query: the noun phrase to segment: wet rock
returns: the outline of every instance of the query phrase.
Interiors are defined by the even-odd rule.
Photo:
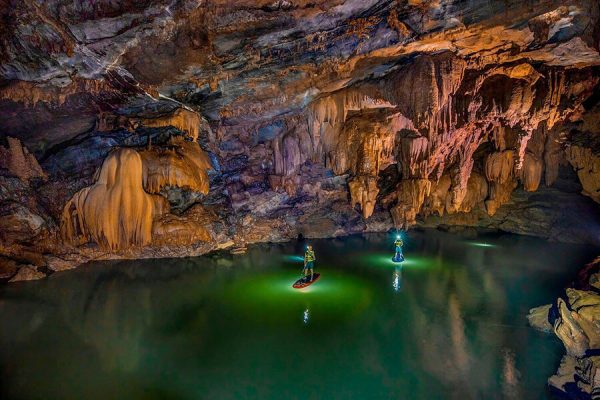
[[[552,306],[553,305],[549,304],[530,309],[527,317],[530,325],[535,328],[539,330],[547,332],[551,332],[553,328],[551,324],[549,323],[548,318],[549,311]]]
[[[55,272],[63,271],[75,268],[76,267],[84,262],[84,259],[81,257],[77,257],[69,256],[65,257],[51,256],[47,256],[45,257],[47,267],[50,271]]]
[[[565,298],[559,298],[554,305],[543,306],[532,309],[528,317],[530,324],[539,329],[547,331],[548,324],[544,322],[544,316],[553,323],[553,331],[563,343],[567,354],[563,358],[557,374],[548,379],[548,383],[561,394],[575,398],[594,398],[600,391],[600,357],[597,352],[600,347],[600,296],[597,292],[567,288]],[[586,266],[586,270],[597,267],[598,259],[592,264]],[[591,274],[590,280],[595,275]]]
[[[0,281],[4,281],[9,280],[17,273],[18,267],[18,263],[11,259],[4,257],[0,257]]]
[[[22,266],[14,276],[10,280],[10,282],[28,281],[33,280],[43,279],[46,275],[38,270],[33,266]]]

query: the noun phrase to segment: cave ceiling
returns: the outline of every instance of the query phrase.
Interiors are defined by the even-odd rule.
[[[76,246],[91,242],[114,251],[159,243],[165,247],[209,241],[211,250],[225,243],[285,240],[300,234],[317,237],[411,226],[435,215],[437,224],[489,226],[515,232],[558,238],[574,225],[556,215],[556,204],[571,202],[574,221],[593,214],[586,223],[595,224],[600,192],[600,6],[597,1],[369,0],[239,0],[63,1],[0,0],[0,170],[6,177],[0,184],[0,212],[10,217],[1,229],[0,250],[13,254],[42,242],[51,254],[64,242]],[[600,244],[600,230],[581,223],[568,237]],[[541,193],[534,202],[529,193]]]

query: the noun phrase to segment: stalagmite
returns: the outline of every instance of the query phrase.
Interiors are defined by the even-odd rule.
[[[107,249],[116,250],[149,244],[151,240],[153,219],[168,210],[168,204],[164,198],[146,193],[142,185],[142,175],[143,171],[142,158],[134,149],[123,148],[112,152],[105,160],[94,184],[77,192],[64,208],[61,224],[61,232],[65,239],[76,244],[92,241]]]
[[[24,181],[28,181],[33,178],[39,178],[46,179],[47,177],[43,171],[34,155],[32,154],[22,145],[20,140],[12,137],[7,137],[8,149],[0,145],[0,168],[4,168],[14,175]]]

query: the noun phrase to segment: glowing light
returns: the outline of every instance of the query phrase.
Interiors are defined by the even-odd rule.
[[[478,247],[491,248],[497,247],[498,246],[489,243],[483,242],[470,242],[469,244],[472,246]]]
[[[303,316],[303,320],[304,324],[308,324],[310,315],[309,310],[307,307],[304,311]]]
[[[434,258],[419,256],[421,255],[412,255],[406,256],[405,254],[405,260],[401,263],[402,267],[406,267],[418,269],[439,267],[441,265],[441,261]],[[361,257],[361,261],[373,267],[396,268],[401,264],[393,261],[393,254],[386,254],[376,253]]]
[[[291,286],[299,275],[293,271],[281,270],[259,275],[254,274],[243,279],[238,280],[228,287],[225,296],[227,305],[236,308],[238,315],[267,322],[278,324],[285,320],[297,322],[300,314],[310,305],[311,323],[315,322],[315,309],[320,317],[319,324],[330,323],[360,313],[368,307],[372,300],[373,287],[368,280],[336,271],[327,271],[327,277],[314,284],[302,289],[296,289]]]
[[[293,262],[302,263],[304,260],[302,256],[294,255],[285,255],[287,256],[283,256],[284,260],[289,262]]]

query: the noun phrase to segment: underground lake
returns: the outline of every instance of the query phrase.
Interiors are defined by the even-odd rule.
[[[506,234],[467,236],[432,230],[416,230],[403,233],[405,261],[401,266],[392,262],[394,234],[367,234],[336,238],[250,246],[246,254],[215,253],[195,258],[126,260],[91,263],[73,271],[58,272],[44,280],[0,286],[0,398],[5,399],[341,399],[434,399],[551,398],[545,384],[560,362],[564,346],[555,336],[529,328],[526,316],[531,307],[553,302],[581,266],[595,255],[591,247],[550,242],[530,237]],[[290,287],[302,271],[302,255],[308,242],[314,246],[320,280],[301,291]]]

